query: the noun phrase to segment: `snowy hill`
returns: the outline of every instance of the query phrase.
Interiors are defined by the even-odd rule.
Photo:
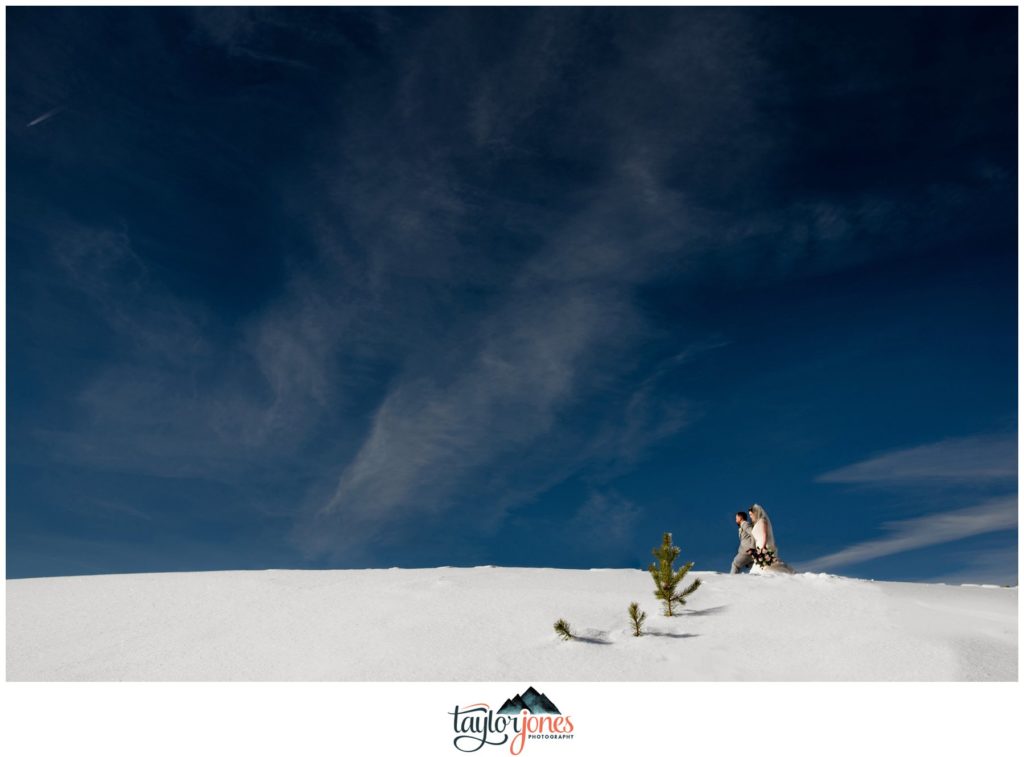
[[[296,571],[282,570],[112,575],[7,580],[7,674],[9,680],[534,680],[538,681],[689,680],[1017,680],[1017,588],[874,582],[817,574],[786,576],[738,576],[693,572],[705,581],[678,617],[663,618],[647,573],[636,570],[565,570],[479,567],[464,569]],[[635,599],[647,613],[646,635],[635,639],[628,626],[627,605]],[[551,626],[563,616],[581,638],[575,641],[559,641]]]

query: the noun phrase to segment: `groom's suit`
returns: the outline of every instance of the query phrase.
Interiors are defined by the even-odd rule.
[[[746,551],[755,547],[755,543],[751,530],[750,522],[744,521],[739,524],[738,532],[740,544],[737,554],[733,560],[730,573],[733,574],[740,573],[742,568],[751,566],[753,563],[753,558]]]

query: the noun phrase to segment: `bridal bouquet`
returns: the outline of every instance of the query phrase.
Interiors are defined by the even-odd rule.
[[[748,549],[746,553],[750,554],[755,564],[760,567],[767,567],[773,564],[776,559],[775,550],[765,547]]]

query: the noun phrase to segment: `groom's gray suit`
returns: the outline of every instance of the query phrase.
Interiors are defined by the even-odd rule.
[[[753,558],[746,551],[755,547],[754,539],[752,534],[750,522],[744,521],[739,524],[738,532],[740,543],[737,554],[733,560],[730,573],[733,574],[740,573],[743,568],[753,565]]]

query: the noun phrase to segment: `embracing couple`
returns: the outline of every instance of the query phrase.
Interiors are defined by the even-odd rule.
[[[793,573],[794,571],[779,558],[771,522],[764,508],[757,504],[753,504],[746,513],[741,511],[736,513],[735,519],[739,529],[740,548],[731,566],[731,574],[740,573],[743,568],[750,566],[750,573]]]

